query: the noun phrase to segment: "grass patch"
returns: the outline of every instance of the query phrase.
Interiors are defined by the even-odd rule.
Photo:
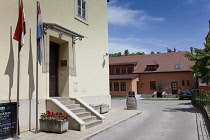
[[[111,100],[125,100],[127,98],[111,98]]]
[[[169,98],[171,99],[167,98],[147,98],[143,99],[139,99],[142,100],[155,101],[179,101],[179,99],[177,98]]]

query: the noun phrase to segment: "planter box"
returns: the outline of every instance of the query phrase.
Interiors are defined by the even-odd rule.
[[[109,105],[102,105],[104,106],[100,106],[100,112],[101,114],[105,113],[109,111]]]
[[[57,133],[62,133],[67,131],[68,130],[68,126],[69,124],[68,120],[51,121],[43,120],[42,120],[40,118],[40,131],[52,132]]]

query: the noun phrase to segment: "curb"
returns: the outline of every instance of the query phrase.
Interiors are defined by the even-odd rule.
[[[83,140],[87,140],[96,135],[114,126],[120,123],[122,123],[122,122],[134,117],[142,113],[142,111],[139,112],[129,117],[119,121],[120,122],[117,122],[113,124],[102,129],[97,132],[93,133],[95,134],[90,134],[90,135],[83,138],[81,139]]]

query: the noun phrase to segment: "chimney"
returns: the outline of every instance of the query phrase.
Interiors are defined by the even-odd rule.
[[[193,47],[190,47],[190,53],[193,54]]]

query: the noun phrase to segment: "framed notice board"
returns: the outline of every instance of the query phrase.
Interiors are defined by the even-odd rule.
[[[9,103],[0,103],[0,140],[12,137],[14,137],[16,133],[17,116],[17,102],[13,102]]]

